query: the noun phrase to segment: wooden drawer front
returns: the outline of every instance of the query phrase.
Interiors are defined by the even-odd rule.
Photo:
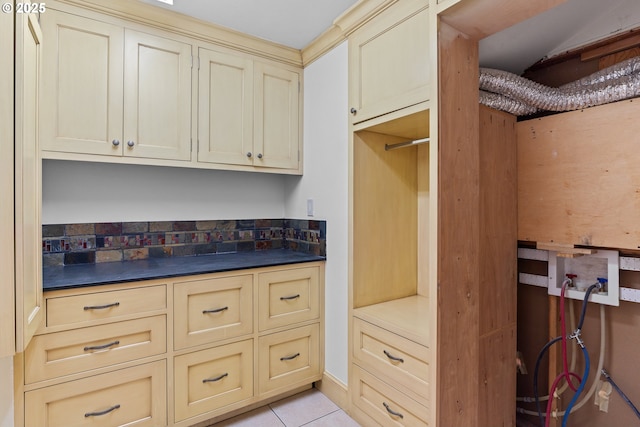
[[[176,349],[184,348],[250,333],[253,331],[252,275],[244,275],[178,283],[174,284],[174,340]]]
[[[183,355],[176,357],[174,362],[175,376],[175,414],[176,422],[244,400],[253,396],[253,339]]]
[[[390,426],[394,427],[401,426],[413,427],[426,426],[429,413],[426,406],[421,405],[399,391],[389,386],[361,368],[354,366],[353,373],[353,404],[383,426]]]
[[[166,426],[166,361],[162,360],[155,362],[48,387],[25,393],[25,425],[43,427],[81,427],[85,426],[98,427],[128,426],[127,427]],[[112,408],[115,409],[103,415],[98,415]]]
[[[429,353],[428,348],[354,317],[353,354],[356,363],[386,380],[403,391],[422,404],[428,404],[430,373],[428,358]]]
[[[319,318],[319,267],[304,268],[263,273],[259,275],[259,327],[261,331],[298,322]]]
[[[48,379],[151,356],[166,352],[166,315],[157,316],[42,335],[35,336],[25,352],[25,382],[28,384]]]
[[[69,296],[46,298],[47,327],[60,326],[79,327],[94,324],[106,320],[116,320],[121,317],[138,314],[142,315],[147,312],[163,309],[167,307],[166,285],[158,285],[138,288]]]
[[[259,341],[259,383],[260,393],[265,393],[283,387],[291,387],[296,383],[304,384],[305,381],[311,382],[320,379],[321,374],[319,336],[319,324],[315,324],[261,337]]]

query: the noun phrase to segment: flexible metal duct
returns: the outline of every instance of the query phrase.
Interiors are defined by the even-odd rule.
[[[569,111],[617,101],[624,99],[640,96],[640,57],[636,57],[607,68],[584,78],[556,88],[546,86],[505,71],[486,68],[480,68],[480,101],[483,105],[509,112],[516,115],[524,115],[531,114],[537,111]]]

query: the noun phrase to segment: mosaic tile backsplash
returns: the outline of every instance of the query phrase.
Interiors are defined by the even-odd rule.
[[[284,248],[318,255],[326,256],[326,221],[286,219],[256,219],[249,220],[170,221],[154,222],[122,222],[43,225],[42,229],[43,243],[43,266],[53,266],[135,260],[153,258],[189,256],[246,251],[255,251]]]

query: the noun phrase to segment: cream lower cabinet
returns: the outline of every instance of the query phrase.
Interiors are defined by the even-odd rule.
[[[384,426],[429,426],[430,408],[431,354],[428,344],[428,336],[422,327],[427,321],[425,313],[428,303],[425,297],[413,296],[369,306],[356,310],[352,319],[352,370],[350,376],[350,393],[355,417],[362,422],[374,420],[378,424]]]
[[[43,76],[40,120],[42,147],[46,157],[52,152],[88,154],[106,156],[178,160],[184,161],[191,159],[191,45],[166,38],[124,28],[120,26],[50,9],[41,18],[43,34],[48,44],[43,56],[43,65],[47,72]]]
[[[16,424],[26,426],[189,426],[235,413],[267,399],[306,388],[323,376],[323,303],[324,262],[316,262],[147,281],[45,292],[45,324],[38,330],[25,352],[16,356],[15,373],[21,398],[17,398]],[[266,297],[274,303],[264,306],[259,302]],[[282,319],[274,323],[262,320],[270,317]]]

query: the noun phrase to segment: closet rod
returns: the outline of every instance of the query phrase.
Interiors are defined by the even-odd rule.
[[[409,146],[417,145],[431,141],[430,140],[430,138],[424,138],[420,139],[409,141],[393,144],[385,144],[385,150],[387,151]]]

